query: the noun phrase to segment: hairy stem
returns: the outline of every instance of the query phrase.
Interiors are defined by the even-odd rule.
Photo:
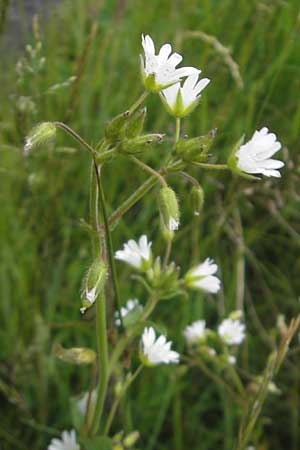
[[[145,163],[141,161],[137,158],[135,156],[131,156],[130,159],[133,161],[140,167],[144,170],[151,174],[151,175],[156,177],[163,187],[167,187],[167,184],[163,176],[158,172],[149,166]]]
[[[96,434],[99,428],[102,413],[106,394],[108,377],[108,347],[107,343],[106,320],[106,305],[104,291],[102,291],[98,297],[96,301],[96,319],[97,341],[98,353],[97,351],[98,360],[99,380],[97,396],[94,415],[92,423],[91,433]]]
[[[150,92],[144,91],[141,95],[130,108],[129,111],[129,115],[131,115],[143,102]]]

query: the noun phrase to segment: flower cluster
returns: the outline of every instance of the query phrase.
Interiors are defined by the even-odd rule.
[[[180,209],[176,193],[167,184],[165,176],[168,172],[176,172],[192,184],[192,199],[194,215],[199,216],[202,210],[204,201],[204,191],[196,179],[186,172],[191,165],[212,169],[225,169],[247,178],[260,174],[270,177],[281,177],[279,169],[285,166],[283,162],[271,158],[282,147],[276,136],[265,127],[255,132],[248,142],[240,140],[233,150],[226,164],[206,164],[215,132],[192,138],[181,138],[180,127],[181,119],[191,113],[199,103],[203,91],[211,81],[207,78],[200,78],[201,70],[190,66],[178,68],[183,59],[167,42],[156,52],[154,42],[149,35],[142,36],[142,40],[141,71],[145,92],[131,108],[112,119],[105,128],[103,139],[95,150],[74,132],[60,122],[40,124],[25,140],[25,153],[55,137],[57,127],[66,130],[92,153],[98,191],[91,192],[101,199],[101,184],[97,167],[112,159],[121,153],[160,181],[160,190],[157,197],[162,231],[167,244],[164,258],[153,256],[150,242],[144,233],[137,241],[130,239],[114,255],[117,260],[124,262],[136,271],[135,277],[149,294],[149,301],[143,307],[137,298],[128,300],[114,315],[115,326],[123,325],[125,329],[124,337],[130,340],[140,333],[140,364],[132,379],[144,365],[150,367],[162,364],[179,364],[180,354],[172,349],[173,343],[162,333],[157,334],[157,327],[145,321],[159,301],[168,300],[179,295],[187,297],[189,289],[202,294],[217,294],[221,288],[221,281],[218,275],[219,268],[213,259],[208,258],[191,268],[181,277],[179,267],[169,260],[172,239],[180,224]],[[211,362],[216,361],[230,372],[235,372],[237,350],[246,337],[246,328],[240,311],[234,311],[218,325],[216,331],[208,328],[205,320],[197,320],[187,326],[182,332],[190,355],[203,355]],[[144,149],[161,141],[164,134],[141,134],[147,109],[138,109],[148,92],[158,93],[168,113],[176,118],[174,146],[158,172],[134,156]],[[97,331],[100,341],[107,343],[107,331],[105,327],[105,305],[104,292],[109,270],[102,258],[104,250],[91,265],[84,278],[81,292],[82,304],[80,311],[84,312],[97,301]],[[99,389],[83,395],[77,403],[78,413],[94,426],[94,421],[100,423],[101,409],[105,399],[105,375],[109,379],[111,368],[108,363],[107,345],[100,346],[99,357]],[[47,450],[80,450],[75,431],[63,431],[60,439],[53,438]],[[111,272],[115,288],[118,284],[115,277],[110,236],[110,224],[106,217],[104,206],[102,212]],[[124,438],[122,433],[116,438],[116,448],[131,448],[138,438],[138,433],[134,432]],[[78,352],[81,348],[64,352],[64,360],[79,362]],[[94,361],[97,354],[93,351],[89,362]],[[133,380],[128,377],[126,387]],[[102,235],[99,240],[102,251]]]
[[[234,311],[218,325],[217,332],[216,332],[206,327],[206,322],[203,320],[198,320],[187,326],[184,331],[183,334],[189,347],[196,347],[201,352],[210,356],[210,357],[214,357],[218,356],[222,362],[232,365],[236,365],[236,356],[230,353],[230,348],[241,344],[246,336],[246,327],[241,321],[241,311]],[[218,355],[216,348],[220,349]],[[215,348],[211,346],[217,346]]]

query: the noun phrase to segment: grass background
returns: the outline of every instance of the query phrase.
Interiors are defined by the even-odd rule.
[[[249,138],[255,129],[266,126],[275,131],[283,145],[281,157],[286,162],[282,179],[249,182],[227,174],[194,172],[206,193],[205,209],[198,223],[194,221],[188,201],[189,186],[175,177],[168,180],[179,195],[182,212],[182,225],[171,256],[185,271],[193,263],[211,255],[220,265],[224,290],[218,297],[210,298],[193,295],[188,303],[181,298],[163,303],[155,317],[164,324],[179,349],[183,345],[179,330],[193,320],[204,317],[211,327],[226,313],[241,305],[245,308],[248,337],[239,362],[243,368],[258,373],[263,369],[267,355],[274,346],[277,314],[290,318],[299,312],[299,266],[300,230],[299,219],[300,35],[300,8],[298,0],[224,0],[128,1],[65,0],[56,6],[41,27],[42,54],[46,59],[43,71],[36,68],[21,81],[16,71],[17,61],[24,57],[21,51],[3,52],[1,73],[0,144],[1,192],[0,341],[1,449],[44,449],[55,431],[71,427],[69,399],[87,388],[90,374],[87,369],[66,366],[51,355],[52,341],[66,345],[95,345],[92,321],[79,319],[79,284],[91,257],[89,238],[79,221],[88,216],[89,162],[86,154],[78,149],[70,139],[59,133],[56,146],[39,150],[25,159],[22,151],[23,139],[34,124],[48,120],[65,120],[90,142],[95,143],[101,138],[103,127],[109,118],[128,108],[142,91],[139,75],[140,34],[149,33],[157,43],[172,42],[177,51],[184,54],[186,64],[199,67],[212,81],[203,96],[201,104],[183,124],[183,132],[193,136],[218,128],[212,159],[222,163],[243,132]],[[239,413],[221,390],[195,369],[184,378],[168,368],[144,372],[115,424],[113,431],[139,429],[141,433],[139,447],[148,450],[231,449],[237,432]],[[299,361],[296,348],[281,371],[278,382],[283,396],[268,399],[256,437],[260,443],[259,450],[299,450]],[[113,235],[116,250],[126,240],[146,232],[153,241],[157,255],[162,245],[154,189],[120,222]],[[104,187],[112,212],[146,177],[123,157],[105,168]],[[174,134],[174,124],[163,108],[157,95],[147,98],[148,115],[146,130]],[[211,43],[188,35],[186,31],[201,31],[213,36],[225,47],[230,49],[233,60],[237,62],[244,87],[239,87],[225,58]],[[124,302],[131,296],[143,297],[144,293],[133,281],[128,283],[128,271],[118,264]],[[146,158],[156,168],[168,147],[165,143]],[[72,75],[77,77],[74,84],[49,93],[49,86],[63,82]],[[3,24],[8,2],[1,2]],[[35,46],[34,36],[29,32],[26,41]]]

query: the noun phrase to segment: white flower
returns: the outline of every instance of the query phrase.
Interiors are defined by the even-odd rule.
[[[172,48],[170,44],[164,44],[160,49],[158,55],[155,54],[155,47],[152,38],[148,35],[142,35],[142,45],[144,50],[145,60],[141,55],[141,67],[144,84],[147,90],[157,92],[177,82],[182,78],[194,74],[198,74],[199,70],[193,67],[185,67],[177,69],[175,67],[183,60],[182,56],[177,53],[172,54]]]
[[[140,313],[143,309],[143,306],[140,304],[138,299],[129,299],[126,304],[122,307],[121,307],[120,311],[116,311],[115,316],[115,323],[118,327],[119,326],[121,325],[121,321],[119,317],[121,315],[122,318],[125,318],[128,314],[129,313],[135,309],[139,311]]]
[[[203,89],[208,85],[210,81],[208,78],[204,78],[198,81],[198,74],[195,74],[188,76],[181,87],[180,82],[176,83],[165,89],[161,93],[161,97],[169,113],[178,117],[184,117],[194,109],[197,105],[200,99],[200,94]],[[201,72],[199,69],[199,73]]]
[[[281,148],[281,143],[277,141],[277,136],[273,133],[269,133],[268,128],[265,127],[260,130],[255,132],[250,140],[246,144],[242,145],[236,153],[236,157],[238,158],[237,167],[244,172],[251,174],[262,174],[268,177],[281,177],[280,171],[276,170],[284,166],[284,162],[270,158]]]
[[[236,361],[236,357],[233,355],[229,355],[227,361],[228,359],[228,363],[231,365],[235,365],[237,360]]]
[[[230,318],[227,318],[222,321],[218,328],[218,333],[221,338],[226,344],[231,345],[237,345],[241,344],[245,337],[245,325],[238,320],[239,319],[234,320]]]
[[[72,431],[64,431],[62,432],[61,439],[53,438],[51,441],[49,447],[48,445],[48,450],[80,450],[80,447],[76,440],[76,434],[75,430],[70,430]]]
[[[167,342],[166,337],[162,335],[156,338],[155,330],[151,327],[149,328],[145,328],[142,337],[141,341],[142,351],[142,359],[145,364],[150,366],[159,364],[163,363],[167,364],[172,363],[179,363],[179,354],[171,349],[172,342]]]
[[[205,261],[189,271],[185,276],[185,280],[188,287],[198,289],[205,291],[209,293],[216,293],[219,291],[221,283],[219,279],[213,275],[218,271],[218,266],[214,262],[214,260],[207,258]]]
[[[146,270],[149,266],[151,262],[151,247],[152,243],[147,241],[147,236],[143,234],[140,238],[138,242],[131,240],[124,244],[124,249],[120,250],[115,253],[115,259],[121,260],[138,269],[142,270]]]
[[[97,398],[97,393],[96,389],[94,389],[91,394],[91,396],[88,391],[84,393],[77,402],[77,405],[78,409],[82,416],[85,416],[88,403],[89,396],[90,395],[90,405],[93,408],[95,406],[96,396]]]
[[[203,320],[199,320],[194,322],[191,325],[187,326],[183,333],[186,340],[189,344],[195,343],[196,342],[206,337],[206,322]]]

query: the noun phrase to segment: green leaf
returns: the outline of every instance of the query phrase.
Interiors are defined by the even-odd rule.
[[[84,449],[85,450],[111,450],[113,446],[113,440],[105,436],[97,436],[99,437],[90,438],[86,438],[81,440],[81,443]]]

